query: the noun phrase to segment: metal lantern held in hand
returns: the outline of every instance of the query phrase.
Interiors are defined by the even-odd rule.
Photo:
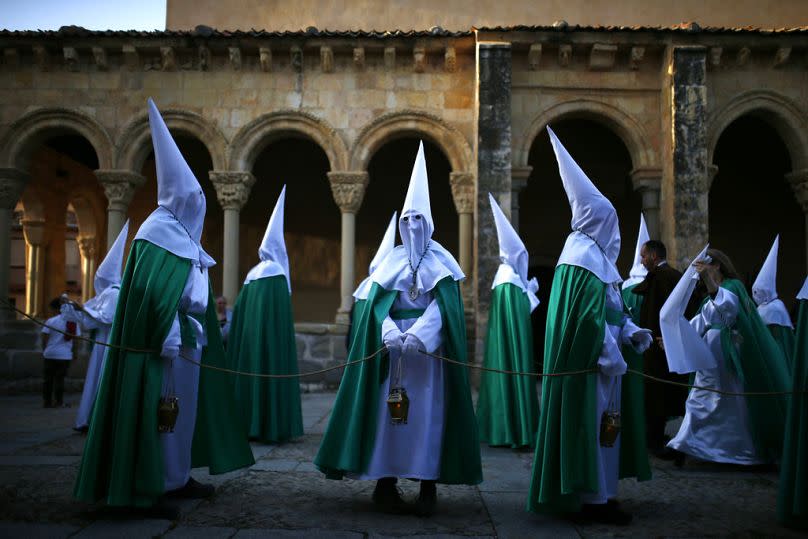
[[[158,433],[173,433],[175,427],[179,411],[178,397],[171,395],[167,396],[161,397],[158,407]]]
[[[401,387],[391,388],[387,398],[387,403],[392,422],[394,425],[407,423],[409,407],[409,400],[405,388]]]
[[[621,430],[621,421],[620,412],[615,410],[609,411],[608,410],[603,412],[601,419],[600,430],[600,446],[605,447],[613,447]]]

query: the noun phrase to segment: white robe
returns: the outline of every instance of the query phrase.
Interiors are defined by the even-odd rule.
[[[199,366],[185,360],[180,357],[170,360],[164,360],[163,387],[163,394],[172,393],[179,398],[179,413],[174,432],[160,434],[163,455],[164,473],[164,487],[167,492],[184,487],[190,478],[191,462],[191,450],[196,419],[199,376]],[[207,267],[200,271],[199,266],[192,266],[179,303],[179,312],[189,314],[204,315],[207,310],[209,286]],[[196,334],[196,348],[181,347],[179,313],[175,318],[163,345],[163,350],[179,347],[179,353],[198,362],[201,360],[202,348],[207,344],[205,328],[194,319],[189,317]]]
[[[372,455],[366,472],[360,475],[360,479],[375,480],[388,477],[434,480],[439,477],[445,416],[445,379],[443,362],[421,353],[415,353],[403,358],[403,376],[401,385],[406,389],[410,402],[407,424],[392,425],[386,401],[389,393],[392,374],[394,382],[398,364],[402,359],[398,354],[391,354],[389,373],[380,389],[378,405],[376,436]],[[415,301],[411,301],[406,293],[399,293],[391,308],[391,312],[406,309],[426,309],[419,318],[394,320],[389,315],[382,324],[382,336],[392,329],[397,327],[401,332],[416,335],[430,353],[440,353],[442,320],[439,308],[431,292],[420,295]]]
[[[619,411],[621,404],[621,377],[626,372],[627,366],[622,356],[621,345],[634,345],[630,338],[640,329],[624,314],[622,326],[607,324],[601,353],[598,359],[599,370],[596,391],[596,410],[595,423],[599,436],[602,413],[608,409]],[[597,493],[586,493],[581,495],[581,504],[605,504],[610,498],[614,498],[617,493],[619,470],[620,438],[619,435],[613,447],[598,446],[597,459],[598,480],[599,486]],[[607,285],[606,305],[608,309],[623,311],[622,297],[616,285]]]
[[[744,396],[727,396],[712,392],[695,389],[691,389],[686,404],[686,413],[677,435],[668,443],[669,447],[701,459],[715,462],[751,465],[765,462],[757,455],[748,425],[748,413]],[[694,385],[741,393],[744,387],[734,374],[728,369],[721,345],[720,330],[710,326],[733,325],[737,317],[739,306],[739,297],[724,288],[719,288],[714,300],[708,301],[697,315],[691,320],[691,324],[704,339],[716,359],[717,369],[696,370]]]

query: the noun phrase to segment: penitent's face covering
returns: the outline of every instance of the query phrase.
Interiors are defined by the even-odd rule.
[[[411,264],[414,269],[418,264],[425,252],[432,235],[432,226],[422,214],[414,212],[408,212],[400,218],[399,229],[403,244]]]

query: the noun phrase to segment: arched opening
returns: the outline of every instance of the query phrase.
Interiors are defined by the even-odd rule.
[[[25,305],[26,281],[26,245],[23,233],[23,227],[22,223],[25,214],[25,210],[22,202],[18,202],[14,210],[11,223],[10,236],[10,261],[9,284],[8,299],[16,308],[23,309]]]
[[[86,286],[87,278],[84,273],[88,267],[94,267],[96,259],[101,255],[91,242],[102,240],[97,238],[96,231],[105,229],[105,196],[94,175],[99,165],[96,151],[90,142],[82,136],[55,130],[54,134],[44,133],[37,135],[37,147],[24,149],[29,163],[30,179],[21,197],[20,213],[14,221],[25,242],[24,253],[23,286],[18,282],[20,245],[12,245],[12,272],[18,274],[9,285],[18,292],[24,287],[26,311],[30,314],[44,317],[48,301],[66,291],[77,300]],[[86,255],[93,257],[93,264],[86,264],[77,243],[79,236],[87,239]]]
[[[776,235],[780,234],[780,251],[778,270],[778,290],[783,301],[790,308],[805,276],[805,217],[785,177],[792,167],[788,149],[774,127],[761,116],[746,114],[732,122],[721,134],[716,144],[713,163],[719,168],[709,192],[709,237],[711,246],[726,252],[730,256],[746,285],[750,288]],[[744,221],[753,222],[755,226],[741,226]]]
[[[258,252],[268,221],[283,185],[287,185],[284,223],[286,244],[289,260],[292,289],[292,303],[295,321],[331,323],[340,301],[340,212],[333,198],[328,178],[329,162],[327,155],[319,145],[307,138],[290,136],[273,140],[258,153],[252,168],[256,181],[252,188],[249,199],[240,213],[240,283],[246,277],[246,273],[259,261]]]
[[[528,161],[532,169],[526,188],[522,191],[519,202],[519,231],[530,256],[530,274],[536,276],[540,282],[539,297],[542,304],[533,312],[534,348],[538,362],[543,360],[543,346],[548,303],[555,266],[570,230],[571,210],[560,178],[556,159],[546,130],[542,130],[531,146]],[[634,191],[630,178],[632,163],[628,149],[619,136],[599,122],[589,119],[574,118],[553,122],[553,129],[566,148],[596,186],[612,203],[618,214],[622,244],[618,267],[622,275],[626,276],[632,264],[642,198]]]
[[[401,212],[407,190],[420,139],[410,136],[386,142],[371,158],[368,167],[369,181],[362,205],[357,216],[356,241],[356,284],[366,277],[369,264],[378,247],[393,211]],[[437,145],[428,140],[423,140],[429,185],[431,209],[435,227],[434,239],[458,258],[458,219],[453,200],[449,180],[451,166],[446,156]],[[402,242],[397,238],[397,245]]]
[[[222,284],[222,267],[223,211],[218,201],[214,187],[209,178],[209,172],[213,166],[210,152],[201,141],[182,132],[171,132],[183,156],[203,189],[207,203],[202,240],[202,246],[218,263],[208,271],[215,293],[220,293]],[[154,154],[152,150],[146,157],[141,170],[145,180],[135,193],[129,206],[127,214],[130,221],[130,233],[134,238],[134,233],[144,221],[157,207],[157,184]]]

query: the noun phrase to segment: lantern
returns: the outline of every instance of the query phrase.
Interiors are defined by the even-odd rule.
[[[405,388],[401,387],[393,387],[388,394],[387,403],[391,418],[393,425],[407,424],[409,405],[409,400]]]
[[[173,433],[179,411],[178,397],[171,395],[160,398],[158,408],[158,433]]]
[[[601,419],[600,430],[600,445],[603,447],[613,447],[621,430],[621,423],[620,412],[614,410],[608,411],[609,410],[603,412]]]

